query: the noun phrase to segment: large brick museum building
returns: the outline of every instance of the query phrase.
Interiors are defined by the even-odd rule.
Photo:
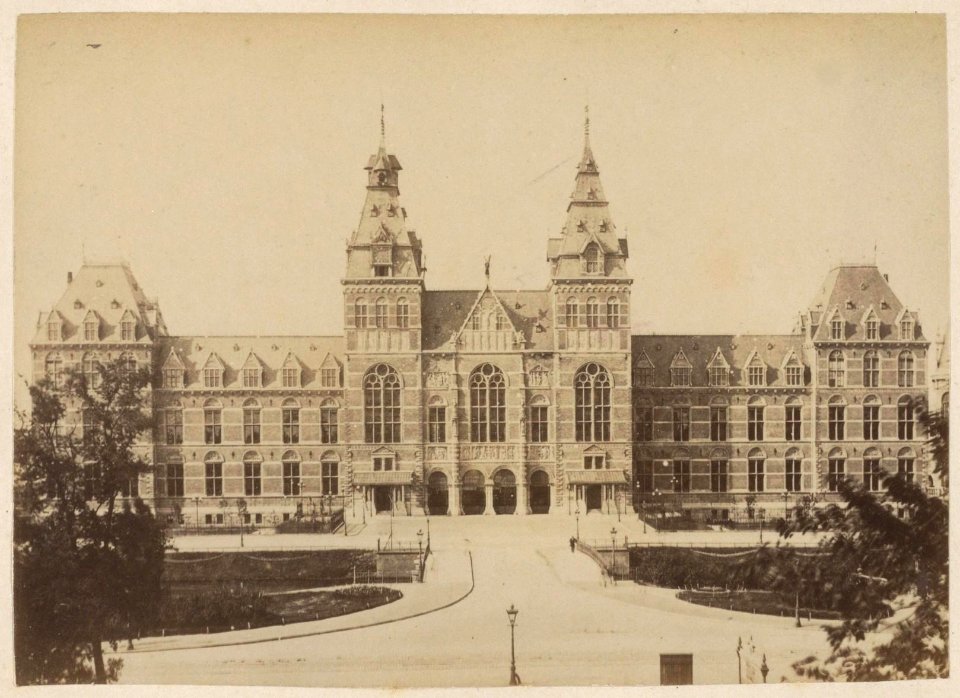
[[[780,514],[804,495],[827,500],[842,476],[879,488],[879,472],[904,472],[928,486],[914,402],[927,395],[927,342],[916,314],[903,305],[875,265],[843,265],[831,270],[809,306],[798,314],[795,333],[780,335],[635,335],[630,328],[631,282],[626,272],[627,244],[611,218],[587,135],[561,235],[545,242],[551,280],[543,290],[428,290],[420,240],[406,225],[398,188],[401,163],[383,146],[368,160],[365,202],[346,252],[342,336],[187,337],[170,335],[156,303],[148,298],[126,265],[83,265],[58,302],[40,317],[32,346],[34,373],[60,380],[68,367],[78,365],[95,381],[97,361],[121,357],[152,368],[155,380],[150,396],[155,428],[144,446],[156,467],[126,489],[143,497],[172,522],[215,526],[230,521],[236,499],[244,498],[251,520],[269,525],[322,502],[342,504],[349,517],[392,511],[396,515],[636,513],[636,506],[687,511],[703,519]]]

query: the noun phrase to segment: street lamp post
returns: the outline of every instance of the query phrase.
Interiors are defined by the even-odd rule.
[[[788,500],[789,494],[786,490],[783,494],[784,502],[784,522],[786,523],[789,517]]]
[[[579,507],[579,503],[578,503],[575,510],[576,530],[576,538],[579,542],[579,518],[580,512]]]
[[[760,508],[759,515],[760,524],[759,535],[759,541],[762,545],[763,541],[763,527],[765,515],[765,510]]]
[[[417,532],[419,551],[418,562],[419,560],[419,568],[418,573],[422,582],[423,559],[423,532],[420,528]]]
[[[509,685],[514,686],[520,685],[520,679],[516,671],[515,654],[515,636],[514,631],[516,619],[519,612],[512,603],[510,607],[506,611],[509,619],[511,631],[511,654],[510,677],[510,681]]]
[[[616,565],[616,539],[617,529],[614,527],[612,527],[610,532],[611,534],[612,542],[611,571],[611,579],[615,578],[614,577],[614,573]]]
[[[429,548],[431,544],[430,531],[430,522],[429,513],[426,517],[427,535],[427,544],[428,548]]]

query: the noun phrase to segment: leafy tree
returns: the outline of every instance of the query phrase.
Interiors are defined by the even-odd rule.
[[[14,597],[16,675],[18,683],[104,682],[116,679],[121,665],[118,659],[105,664],[101,645],[131,638],[142,625],[150,621],[158,604],[164,551],[163,531],[142,499],[121,498],[133,479],[150,467],[136,447],[140,436],[151,424],[143,405],[151,374],[116,361],[99,367],[96,385],[79,371],[70,371],[60,389],[46,378],[29,387],[33,405],[29,416],[22,414],[14,435],[17,505],[15,534]]]
[[[793,665],[799,675],[818,680],[868,681],[872,680],[938,678],[948,676],[948,508],[946,500],[926,494],[917,484],[900,475],[886,475],[882,492],[876,493],[845,480],[837,487],[844,503],[810,509],[798,505],[793,522],[780,522],[780,533],[785,539],[796,533],[827,532],[820,544],[819,555],[813,556],[785,547],[766,549],[749,564],[754,572],[762,569],[769,587],[782,593],[800,593],[813,606],[839,609],[843,620],[839,625],[825,627],[831,651],[825,660],[809,657]],[[928,412],[919,404],[917,417],[928,438],[928,447],[935,461],[935,472],[946,480],[948,444],[947,415]]]

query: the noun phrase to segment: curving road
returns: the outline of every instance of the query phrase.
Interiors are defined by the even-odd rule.
[[[122,683],[243,684],[342,687],[431,687],[507,685],[509,677],[510,634],[505,610],[512,602],[520,611],[516,626],[517,670],[526,685],[632,685],[659,684],[659,653],[693,653],[695,683],[736,683],[738,674],[736,648],[738,635],[754,641],[756,658],[766,652],[771,682],[778,681],[796,659],[826,650],[825,633],[816,625],[794,628],[792,619],[757,616],[695,606],[675,599],[670,591],[624,583],[606,588],[596,565],[583,554],[571,554],[567,543],[569,522],[551,517],[467,517],[431,520],[434,555],[426,583],[416,589],[425,591],[469,575],[463,550],[473,551],[475,591],[452,607],[412,619],[374,627],[258,644],[172,651],[123,653]],[[609,517],[581,520],[585,539],[593,532],[598,538],[612,526]],[[423,521],[396,520],[395,536],[410,541]],[[373,521],[366,536],[376,538],[385,522]],[[745,679],[759,679],[754,661],[745,668]]]

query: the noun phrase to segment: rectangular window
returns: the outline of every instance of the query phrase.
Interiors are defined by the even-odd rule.
[[[750,492],[763,492],[765,488],[764,477],[764,458],[750,458],[748,461],[748,488]]]
[[[913,339],[913,329],[912,322],[908,320],[903,320],[900,325],[900,338],[905,340],[909,339]]]
[[[387,327],[387,304],[384,302],[377,302],[374,307],[375,311],[374,317],[375,323],[375,327],[382,329]]]
[[[244,464],[244,491],[246,496],[260,496],[262,491],[261,472],[261,462],[247,461]]]
[[[792,458],[788,458],[785,463],[785,470],[786,480],[785,487],[788,492],[797,492],[801,490],[802,462],[800,459]]]
[[[599,306],[593,299],[589,299],[586,305],[586,328],[595,328],[599,327]]]
[[[764,410],[763,406],[748,406],[748,440],[753,441],[762,441],[764,438]]]
[[[724,459],[715,459],[711,461],[711,491],[717,493],[727,492],[728,488],[728,462]]]
[[[831,492],[837,492],[839,483],[845,476],[845,458],[830,458],[828,462],[827,490]]]
[[[281,377],[282,387],[287,388],[294,388],[299,387],[300,371],[298,368],[292,367],[284,367],[281,371]]]
[[[327,495],[335,495],[339,494],[339,470],[337,462],[321,462],[321,478],[322,494]]]
[[[650,387],[654,385],[654,371],[653,367],[639,367],[636,369],[637,385],[639,386]]]
[[[249,388],[260,387],[261,371],[259,368],[244,368],[242,371],[242,382],[244,388]]]
[[[864,440],[879,440],[879,430],[880,422],[879,417],[880,405],[863,405],[863,436]]]
[[[898,440],[912,440],[914,437],[914,417],[912,404],[908,402],[898,404]]]
[[[692,369],[689,367],[677,367],[675,368],[671,368],[671,385],[677,387],[691,386],[691,379]]]
[[[297,407],[286,407],[282,409],[282,438],[284,444],[295,444],[299,443],[300,437],[300,409]]]
[[[530,438],[532,443],[544,443],[548,441],[548,407],[545,405],[535,405],[530,408]]]
[[[174,409],[161,410],[161,426],[164,442],[168,445],[180,445],[183,441],[183,414],[181,409],[178,408]]]
[[[131,341],[135,340],[135,324],[132,322],[126,321],[121,323],[121,341]]]
[[[205,368],[203,371],[203,379],[204,387],[209,388],[215,388],[222,387],[222,371],[217,368]]]
[[[183,372],[177,368],[171,369],[164,369],[162,373],[162,387],[168,389],[175,389],[183,387]]]
[[[689,492],[691,487],[690,472],[690,460],[679,459],[673,461],[673,486],[674,492],[681,493]]]
[[[338,443],[338,409],[334,406],[325,406],[320,408],[320,431],[321,443],[328,444]]]
[[[602,455],[588,455],[584,457],[584,468],[590,470],[597,470],[604,469],[605,465],[605,457]]]
[[[870,318],[872,319],[867,320],[865,329],[866,339],[869,340],[877,340],[879,337],[879,324],[876,319]]]
[[[762,366],[748,366],[748,385],[753,386],[761,386],[765,385],[764,375],[765,373],[765,367],[761,365]]]
[[[321,368],[321,387],[328,388],[335,388],[339,387],[339,369],[335,367],[333,368]]]
[[[358,302],[355,307],[355,320],[357,328],[368,328],[368,309],[366,303],[362,302]]]
[[[84,322],[84,341],[96,341],[99,339],[98,332],[98,322]]]
[[[216,462],[209,462],[205,464],[205,493],[207,497],[216,496],[222,496],[222,463]]]
[[[879,358],[876,354],[871,352],[864,356],[863,361],[863,379],[864,387],[879,387],[879,379],[880,375],[879,364]]]
[[[139,478],[136,476],[128,478],[122,479],[120,483],[120,496],[124,498],[135,498],[139,496]]]
[[[184,495],[184,467],[182,462],[169,462],[166,466],[166,484],[167,496],[172,497],[178,497],[182,498]]]
[[[673,407],[673,440],[679,442],[684,442],[689,441],[690,419],[690,407]]]
[[[245,444],[260,444],[261,420],[261,412],[259,408],[252,408],[248,407],[243,409],[243,431]]]
[[[405,329],[409,328],[409,309],[407,304],[403,303],[398,303],[397,308],[397,327],[401,329]]]
[[[711,441],[727,441],[727,406],[710,407],[710,435]]]
[[[801,405],[787,405],[785,409],[786,441],[799,441],[801,438]]]
[[[712,366],[708,368],[708,377],[710,386],[725,386],[729,385],[729,372],[727,367],[721,365],[719,366]]]
[[[914,458],[902,456],[898,458],[898,475],[906,481],[912,483],[914,480]]]
[[[880,490],[881,481],[880,462],[878,458],[865,458],[863,462],[863,474],[864,486],[867,490],[876,492]]]
[[[204,433],[205,439],[205,443],[211,445],[220,444],[222,441],[222,414],[220,408],[208,408],[204,410],[204,420],[205,428]]]
[[[799,386],[803,385],[803,378],[804,368],[801,366],[787,366],[785,372],[786,384],[789,386]]]
[[[283,483],[283,492],[284,496],[295,496],[301,494],[300,463],[296,462],[283,462],[283,471],[282,475]]]
[[[845,406],[841,405],[832,405],[828,407],[828,436],[829,440],[836,441],[844,440],[845,434]]]
[[[373,471],[394,471],[394,458],[390,456],[373,457]]]
[[[379,264],[374,266],[374,276],[380,278],[389,277],[390,275],[391,267],[388,265]]]
[[[48,326],[48,341],[60,341],[60,322],[49,322],[47,328]]]
[[[428,442],[433,443],[442,443],[446,441],[445,429],[446,423],[446,412],[445,407],[428,407]]]
[[[831,339],[838,340],[843,338],[843,326],[844,324],[842,319],[834,319],[831,323]]]
[[[636,408],[637,441],[653,441],[653,408],[648,406],[640,406]]]

